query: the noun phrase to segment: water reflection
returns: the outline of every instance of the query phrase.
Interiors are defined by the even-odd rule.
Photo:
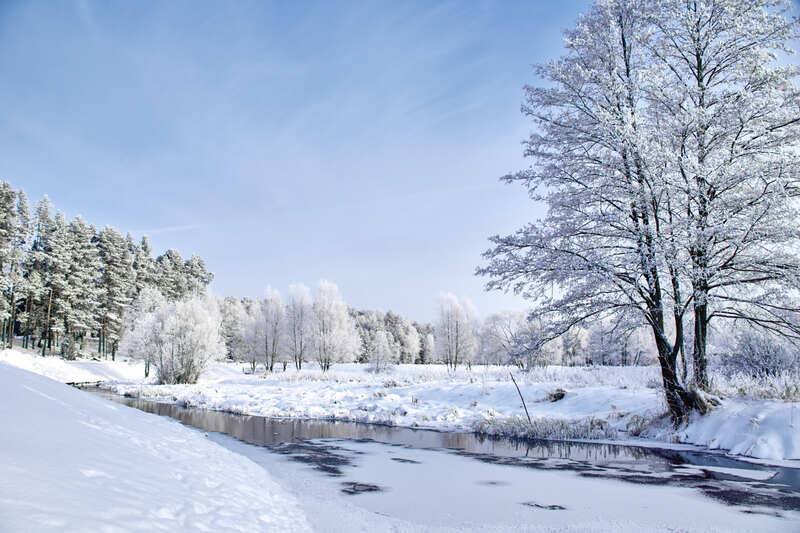
[[[603,464],[611,462],[636,463],[646,458],[652,467],[659,462],[666,468],[670,461],[647,449],[617,445],[555,441],[538,441],[497,438],[471,433],[444,432],[432,430],[338,421],[277,419],[184,407],[176,404],[159,403],[139,398],[124,397],[99,389],[88,389],[93,393],[140,410],[176,419],[185,424],[208,431],[224,433],[251,444],[266,446],[315,439],[371,440],[388,444],[408,446],[426,449],[451,449],[476,454],[488,454],[505,457],[523,457],[534,459],[554,458]]]

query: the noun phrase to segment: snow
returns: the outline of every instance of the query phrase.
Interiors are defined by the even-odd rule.
[[[722,449],[734,454],[766,459],[800,459],[800,403],[794,402],[751,400],[728,400],[723,405],[706,416],[693,415],[691,422],[676,435],[680,441],[703,445],[711,449]]]
[[[393,365],[389,373],[370,373],[368,365],[338,364],[325,374],[310,364],[298,373],[292,368],[263,376],[243,373],[246,364],[212,363],[197,385],[154,385],[143,381],[141,367],[124,363],[65,361],[6,350],[0,354],[1,360],[63,380],[73,371],[91,374],[85,381],[107,380],[106,386],[115,392],[202,408],[271,417],[331,419],[455,431],[477,431],[489,434],[568,439],[590,438],[617,441],[635,439],[637,445],[658,445],[691,444],[767,461],[800,460],[800,404],[793,401],[728,398],[707,416],[695,415],[687,426],[675,431],[662,416],[666,410],[658,381],[657,367],[544,367],[525,372],[514,372],[534,423],[529,425],[507,367],[491,366],[460,367],[456,373],[448,373],[443,365]],[[567,392],[563,399],[551,403],[549,395],[560,388]]]
[[[2,531],[309,531],[309,526],[294,497],[278,486],[261,466],[212,442],[201,433],[169,420],[119,405],[32,373],[0,363],[0,418],[4,426],[0,434],[0,517]],[[32,367],[72,380],[77,376],[121,375],[128,371],[121,363],[119,373],[100,365],[58,364],[52,357]],[[4,361],[21,361],[20,356],[3,352]]]
[[[131,363],[127,362],[106,360],[102,361],[84,360],[68,361],[56,356],[47,356],[43,357],[31,351],[25,351],[18,349],[0,351],[0,361],[16,367],[49,377],[54,380],[69,383],[93,382],[113,380],[126,381],[136,380],[144,376],[143,363],[139,362]]]

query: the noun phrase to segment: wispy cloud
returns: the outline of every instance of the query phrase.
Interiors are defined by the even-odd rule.
[[[131,233],[150,236],[159,234],[189,231],[199,230],[207,227],[207,224],[189,224],[187,225],[181,225],[169,226],[158,228],[138,230],[133,230]]]

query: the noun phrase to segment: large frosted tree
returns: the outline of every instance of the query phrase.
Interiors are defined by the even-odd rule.
[[[537,314],[551,329],[546,339],[557,337],[584,322],[631,316],[649,328],[657,350],[667,404],[675,422],[682,421],[692,408],[703,405],[701,396],[689,390],[677,371],[677,359],[684,346],[684,315],[692,307],[696,315],[709,296],[698,292],[698,280],[707,278],[709,263],[698,264],[697,257],[709,259],[707,243],[725,234],[723,227],[743,241],[756,237],[745,229],[760,216],[770,218],[786,211],[787,204],[767,201],[744,215],[761,190],[772,195],[758,170],[770,168],[788,176],[791,166],[744,151],[735,158],[754,162],[747,172],[724,171],[725,176],[746,182],[752,194],[740,197],[739,212],[732,193],[725,209],[721,204],[715,232],[700,224],[695,196],[697,180],[681,171],[681,163],[692,159],[691,150],[683,151],[676,139],[702,137],[707,115],[702,106],[678,110],[672,119],[664,108],[676,92],[704,92],[675,82],[699,51],[697,42],[679,44],[678,37],[689,35],[687,11],[715,13],[704,31],[729,43],[727,51],[718,53],[716,71],[722,72],[742,47],[749,47],[752,25],[782,21],[769,18],[773,3],[713,1],[698,2],[642,0],[638,1],[606,0],[595,2],[573,29],[566,32],[566,55],[535,70],[548,86],[527,88],[524,112],[537,127],[525,144],[525,154],[533,160],[531,167],[504,179],[523,182],[533,198],[548,204],[548,216],[507,237],[493,236],[494,247],[485,254],[490,263],[478,272],[491,277],[489,288],[512,289],[534,300]],[[776,252],[774,265],[795,269],[787,255],[785,231],[762,250]],[[760,52],[749,57],[749,69],[762,72],[771,57]],[[757,311],[769,314],[746,290],[730,285],[732,299],[748,297]],[[756,113],[741,101],[727,109],[733,123],[737,113]],[[748,79],[721,76],[719,83],[732,93],[737,83]],[[770,281],[753,274],[749,281],[758,293]],[[735,238],[717,249],[739,254]],[[729,194],[725,186],[705,191],[715,197]],[[736,276],[747,277],[752,263],[743,262]],[[774,194],[786,196],[791,190],[778,185]],[[683,25],[687,32],[671,34],[669,28]],[[791,311],[786,306],[771,317]]]
[[[796,86],[798,66],[777,64],[776,59],[787,52],[790,39],[797,37],[797,21],[789,18],[790,5],[774,0],[717,0],[695,1],[664,0],[653,3],[647,17],[652,34],[645,89],[651,111],[655,114],[660,134],[656,137],[670,171],[669,197],[681,235],[682,262],[691,292],[693,319],[693,359],[696,384],[705,389],[708,385],[706,346],[711,319],[735,319],[774,332],[798,338],[798,305],[786,290],[796,287],[800,264],[795,250],[798,243],[798,214],[792,198],[797,195],[800,163],[797,150],[800,137],[800,95]]]

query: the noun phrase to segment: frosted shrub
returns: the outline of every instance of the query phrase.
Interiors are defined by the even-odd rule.
[[[393,359],[395,355],[389,341],[389,334],[380,329],[375,335],[374,345],[369,357],[370,369],[377,373],[384,372]]]
[[[205,297],[197,297],[192,299],[160,305],[154,311],[140,315],[125,341],[125,345],[143,350],[139,356],[149,361],[155,367],[159,382],[163,384],[195,383],[210,360],[222,358],[225,353],[225,344],[220,334],[221,324],[221,316],[218,307],[213,299]]]
[[[775,338],[757,332],[753,330],[746,330],[739,334],[731,346],[727,348],[726,353],[720,359],[720,368],[724,375],[731,376],[738,374],[753,377],[775,377],[791,371],[800,371],[800,358],[798,358],[797,348]]]
[[[65,337],[61,343],[60,349],[61,355],[64,359],[69,360],[73,360],[77,359],[79,352],[77,343],[71,338]]]

